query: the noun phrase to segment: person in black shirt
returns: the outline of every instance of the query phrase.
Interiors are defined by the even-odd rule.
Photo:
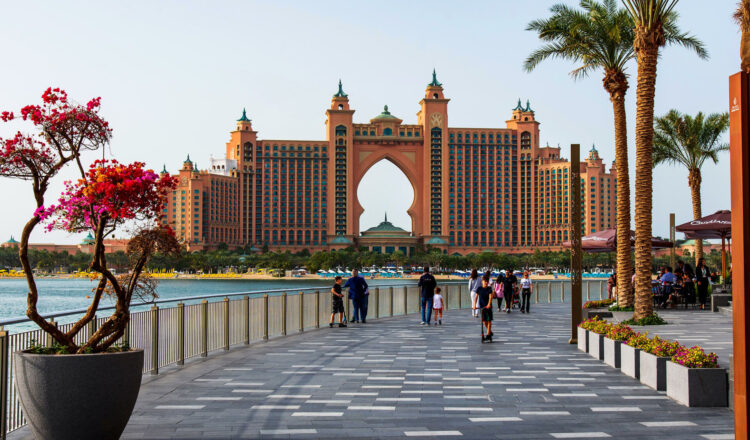
[[[342,276],[335,276],[335,283],[331,289],[332,297],[332,313],[330,318],[329,327],[333,328],[334,324],[334,318],[337,312],[339,315],[339,327],[346,327],[346,324],[343,323],[344,309],[342,287]]]
[[[419,278],[418,285],[420,288],[420,305],[422,317],[421,325],[429,325],[432,313],[434,292],[437,285],[436,280],[429,270],[429,266],[424,268],[424,274]]]
[[[706,266],[704,258],[700,258],[697,266],[695,272],[695,277],[697,285],[697,290],[699,301],[701,304],[701,309],[705,309],[706,304],[708,295],[708,288],[710,284],[710,279],[711,273],[710,269]]]
[[[503,287],[503,292],[506,305],[505,311],[510,314],[513,303],[514,290],[518,282],[517,277],[513,273],[512,269],[506,270],[505,275],[502,279]]]
[[[477,289],[477,299],[478,307],[481,311],[482,325],[484,325],[486,329],[486,334],[481,341],[487,341],[491,342],[493,334],[491,330],[493,317],[492,310],[492,302],[491,302],[493,291],[489,286],[489,277],[486,276],[482,278],[482,287]]]

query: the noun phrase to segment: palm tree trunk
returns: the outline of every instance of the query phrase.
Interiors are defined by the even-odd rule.
[[[700,169],[694,168],[689,170],[688,180],[691,191],[693,214],[694,219],[698,219],[702,217],[701,197],[700,192],[702,179]],[[696,267],[700,258],[703,258],[703,246],[702,239],[696,237],[695,242],[695,259]]]
[[[640,40],[641,44],[636,44],[638,67],[635,139],[636,149],[635,175],[637,176],[635,187],[635,319],[641,319],[654,313],[651,292],[652,268],[652,249],[651,245],[652,227],[652,210],[653,124],[655,85],[658,56],[658,45],[653,41],[649,41],[649,34],[636,37],[636,41]],[[645,33],[649,31],[638,30]]]
[[[624,93],[611,96],[614,114],[616,160],[616,190],[617,216],[616,220],[617,240],[616,246],[617,252],[617,278],[618,304],[624,307],[633,306],[632,275],[632,269],[630,235],[630,196],[627,142],[627,126]]]

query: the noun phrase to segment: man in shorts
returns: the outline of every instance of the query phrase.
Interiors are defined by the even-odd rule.
[[[332,297],[332,313],[330,318],[329,327],[333,328],[334,324],[334,318],[337,312],[339,315],[339,327],[346,327],[346,324],[343,323],[344,309],[343,297],[342,288],[342,276],[335,276],[335,283],[331,289]]]

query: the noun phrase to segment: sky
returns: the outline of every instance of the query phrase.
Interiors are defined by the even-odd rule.
[[[39,102],[41,93],[49,86],[65,88],[78,103],[101,95],[102,113],[115,131],[106,155],[122,162],[143,161],[155,170],[177,171],[188,153],[201,169],[207,167],[209,156],[222,157],[234,123],[245,107],[260,138],[325,140],[325,112],[341,78],[357,122],[367,122],[387,104],[391,113],[413,125],[420,102],[434,67],[449,101],[449,123],[457,127],[503,127],[518,99],[529,100],[540,125],[541,144],[560,145],[566,158],[571,143],[580,143],[584,155],[594,143],[607,165],[614,159],[612,107],[597,73],[576,82],[567,74],[576,66],[564,61],[546,61],[530,74],[523,71],[523,61],[541,43],[535,34],[524,29],[529,21],[548,16],[553,1],[397,1],[361,2],[323,1],[258,1],[0,2],[0,45],[3,49],[3,66],[0,70],[0,112]],[[711,57],[705,62],[681,47],[667,47],[659,60],[654,114],[661,116],[673,108],[689,114],[727,111],[729,75],[739,70],[739,32],[731,17],[736,0],[682,0],[678,6],[680,27],[704,41]],[[406,177],[392,164],[380,161],[365,176],[357,192],[365,211],[360,221],[362,229],[377,225],[386,211],[391,222],[410,230],[407,212],[414,195]],[[654,171],[653,233],[667,237],[669,213],[675,212],[678,224],[693,218],[686,169],[663,164]],[[0,178],[3,210],[0,216],[0,242],[17,236],[35,208],[28,183]],[[703,214],[730,207],[729,156],[723,153],[718,165],[708,164],[703,167]],[[633,62],[627,101],[631,179],[633,183],[636,67]],[[76,243],[82,238],[59,231],[45,233],[37,227],[31,242]],[[65,179],[75,178],[72,169],[59,175],[49,194],[55,200]],[[0,137],[14,133],[18,127],[0,126]]]

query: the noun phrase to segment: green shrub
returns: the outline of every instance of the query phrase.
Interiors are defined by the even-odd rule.
[[[663,325],[668,324],[666,321],[655,313],[654,314],[643,318],[639,320],[631,319],[623,322],[629,325],[645,326],[650,325]]]
[[[625,312],[633,312],[635,307],[631,306],[623,307],[615,304],[615,305],[610,306],[608,310],[610,311]]]

